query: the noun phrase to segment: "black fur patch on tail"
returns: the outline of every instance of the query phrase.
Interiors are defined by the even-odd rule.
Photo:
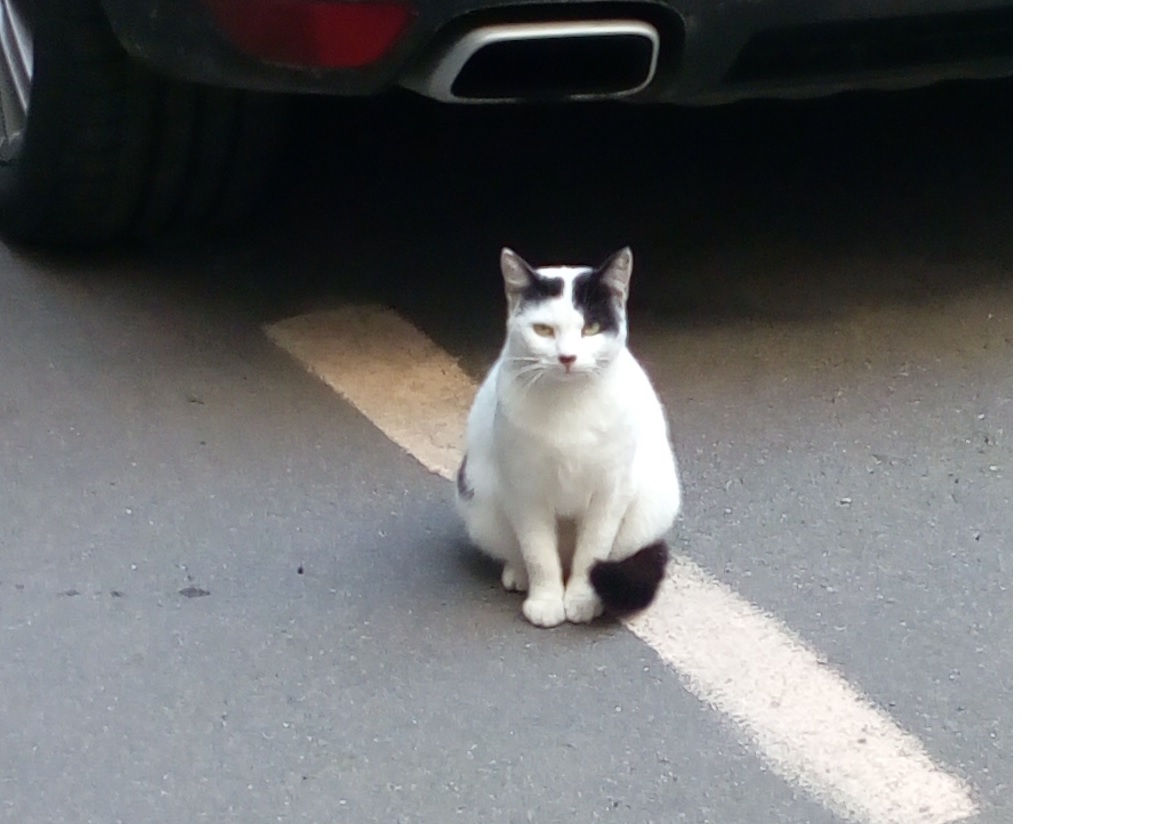
[[[590,579],[594,589],[603,602],[607,612],[618,615],[632,613],[648,607],[654,599],[664,575],[669,556],[668,547],[664,541],[658,541],[641,549],[631,556],[619,561],[600,561],[594,564],[590,572]]]

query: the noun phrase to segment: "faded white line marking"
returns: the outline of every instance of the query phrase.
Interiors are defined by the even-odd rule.
[[[349,402],[389,437],[433,472],[450,479],[460,464],[467,412],[476,390],[476,385],[443,350],[419,330],[396,313],[371,307],[346,307],[287,319],[266,327],[267,334]]]
[[[833,670],[779,621],[744,600],[684,556],[676,556],[656,604],[624,624],[677,671],[692,694],[735,721],[774,771],[807,791],[841,816],[868,824],[949,824],[974,815],[977,809],[965,784],[933,763],[923,746]],[[270,337],[351,403],[392,440],[434,472],[450,480],[459,464],[465,420],[476,386],[451,358],[415,327],[388,309],[351,307],[287,319],[266,327]]]
[[[917,739],[905,732],[810,650],[782,623],[748,603],[688,559],[678,555],[655,603],[644,613],[624,623],[681,674],[690,692],[737,722],[747,732],[774,771],[806,789],[844,817],[869,822],[899,824],[946,824],[972,815],[977,811],[963,782],[935,766]]]

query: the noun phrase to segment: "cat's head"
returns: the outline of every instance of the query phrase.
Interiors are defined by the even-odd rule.
[[[508,304],[506,355],[512,368],[531,382],[544,378],[572,380],[597,374],[612,362],[625,346],[627,333],[626,302],[632,267],[632,251],[626,247],[615,253],[598,267],[558,266],[533,268],[509,248],[501,252],[501,264]]]

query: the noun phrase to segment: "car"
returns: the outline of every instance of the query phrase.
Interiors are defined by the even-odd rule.
[[[228,225],[252,210],[272,167],[287,108],[294,95],[374,95],[402,88],[448,104],[509,103],[616,99],[636,103],[713,104],[753,97],[804,97],[858,89],[911,87],[954,78],[1004,77],[1011,74],[1012,8],[1010,0],[740,0],[568,0],[564,2],[453,0],[0,0],[0,232],[10,239],[49,244],[93,243],[155,234],[174,227]]]

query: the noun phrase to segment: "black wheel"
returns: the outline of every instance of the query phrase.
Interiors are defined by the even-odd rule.
[[[249,213],[271,168],[284,102],[273,96],[203,87],[161,77],[129,58],[115,38],[98,0],[0,0],[0,230],[11,238],[44,243],[91,243],[145,235],[181,226],[223,226]]]

